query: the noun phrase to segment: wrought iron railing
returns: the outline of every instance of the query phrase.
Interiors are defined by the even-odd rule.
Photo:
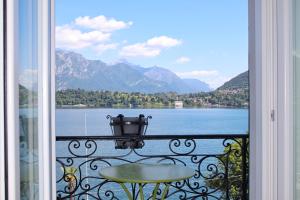
[[[99,176],[98,171],[103,167],[125,163],[132,163],[136,162],[149,163],[169,163],[187,166],[195,170],[195,176],[189,180],[172,183],[166,199],[240,199],[244,200],[248,199],[248,134],[233,134],[227,135],[221,134],[219,135],[146,135],[141,138],[144,142],[143,148],[139,149],[114,149],[114,144],[115,140],[121,140],[123,137],[111,136],[57,136],[57,156],[56,160],[57,166],[57,199],[117,199],[121,200],[126,199],[119,185],[111,181],[106,180]],[[130,186],[136,200],[138,196],[138,190],[136,185],[132,184]],[[144,190],[149,193],[149,200],[151,197],[152,185],[144,185]],[[158,199],[162,191],[158,190]]]

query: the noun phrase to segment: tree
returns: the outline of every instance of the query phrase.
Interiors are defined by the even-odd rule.
[[[225,194],[228,185],[230,199],[241,199],[242,190],[243,182],[243,159],[246,159],[246,175],[248,175],[247,169],[249,159],[248,158],[248,151],[247,153],[248,145],[248,141],[246,141],[246,149],[244,149],[246,152],[246,158],[243,158],[243,150],[242,152],[243,143],[242,139],[238,139],[230,144],[224,148],[224,153],[219,159],[217,165],[219,172],[225,173],[227,166],[228,172],[228,183],[225,182],[225,177],[218,177],[216,173],[213,173],[209,175],[210,178],[205,180],[206,186],[212,189],[218,189]],[[245,181],[248,181],[247,177]]]
[[[249,101],[248,96],[248,90],[223,91],[205,92],[185,94],[179,94],[171,92],[165,93],[158,93],[150,94],[134,92],[130,93],[124,92],[98,91],[87,91],[80,89],[67,89],[67,90],[56,91],[56,98],[57,106],[69,105],[84,104],[90,107],[108,107],[110,108],[115,106],[130,107],[130,105],[137,107],[149,107],[174,106],[174,101],[178,100],[183,101],[185,107],[209,107],[213,106],[236,107],[246,107]],[[23,100],[21,104],[26,104],[26,93],[21,91],[21,93],[24,98],[20,98]]]

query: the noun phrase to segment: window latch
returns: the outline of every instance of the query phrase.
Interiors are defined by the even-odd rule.
[[[274,108],[271,112],[271,120],[274,121],[275,121],[275,112]]]

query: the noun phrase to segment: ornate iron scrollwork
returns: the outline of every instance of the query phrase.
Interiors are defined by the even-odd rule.
[[[122,138],[115,136],[97,136],[90,137],[86,136],[78,137],[57,137],[57,147],[62,150],[66,150],[62,155],[58,152],[57,159],[57,199],[68,199],[71,197],[76,200],[87,199],[101,199],[122,200],[125,198],[120,186],[116,183],[101,178],[98,174],[99,169],[103,167],[124,163],[144,162],[151,163],[166,163],[189,166],[191,168],[195,169],[195,176],[189,180],[172,183],[167,196],[170,199],[237,199],[248,200],[248,135],[190,135],[150,136],[141,137],[145,144],[144,149],[119,149],[111,151],[105,149],[110,148],[114,141]],[[133,183],[130,187],[136,200],[138,196],[138,190]],[[146,191],[152,191],[151,185],[143,185]],[[158,189],[158,198],[161,193]],[[160,148],[155,148],[158,144]]]

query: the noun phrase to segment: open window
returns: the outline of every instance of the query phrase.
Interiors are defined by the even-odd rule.
[[[297,153],[294,147],[294,135],[297,141],[297,112],[297,80],[293,79],[292,72],[297,76],[297,38],[290,35],[293,26],[297,34],[297,5],[289,1],[269,1],[259,0],[234,2],[230,0],[222,2],[211,1],[147,2],[135,1],[131,7],[128,2],[80,1],[56,0],[56,13],[54,13],[54,1],[35,1],[3,0],[0,7],[3,33],[0,74],[1,87],[0,114],[0,174],[0,199],[6,199],[105,198],[123,197],[116,186],[100,177],[97,170],[104,166],[130,162],[169,163],[192,166],[198,173],[189,181],[171,185],[168,197],[200,198],[210,196],[228,199],[238,197],[246,200],[249,193],[251,199],[293,199],[297,197]],[[228,42],[227,49],[235,49],[237,45],[246,45],[249,32],[249,71],[232,79],[216,91],[201,91],[194,87],[200,80],[186,80],[183,85],[183,78],[216,76],[214,80],[225,82],[214,68],[218,62],[227,62],[226,54],[216,55],[206,47]],[[104,117],[109,114],[115,116],[135,117],[141,114],[153,116],[147,134],[139,137],[144,143],[140,149],[115,149],[115,141],[128,138],[111,135],[109,121]],[[201,70],[188,67],[199,57],[195,53],[201,53],[207,59],[211,53],[212,68]],[[249,92],[239,87],[249,86],[247,79],[250,73],[250,113],[245,109],[219,108],[232,106],[249,107]],[[247,50],[234,53],[236,60],[247,61]],[[200,60],[194,67],[208,66],[206,60]],[[205,42],[193,42],[206,32]],[[93,82],[90,77],[100,80],[91,89],[87,89]],[[169,67],[174,67],[175,76],[168,76]],[[249,15],[249,21],[240,26],[234,22],[246,20]],[[55,47],[53,42],[56,29],[56,41],[61,45]],[[175,77],[178,81],[168,85],[168,80]],[[294,53],[295,61],[293,71],[291,58]],[[96,41],[97,45],[90,49],[85,49]],[[195,28],[197,23],[203,23],[200,30]],[[228,72],[228,66],[217,66]],[[112,59],[120,55],[128,59]],[[99,68],[104,69],[103,74],[95,71]],[[109,71],[112,65],[118,72]],[[234,30],[244,30],[244,34],[240,34]],[[129,87],[137,87],[137,91],[131,91]],[[176,52],[182,47],[184,54]],[[199,119],[199,106],[203,112]],[[97,8],[94,13],[84,13]],[[58,67],[55,73],[54,66],[55,61]],[[147,61],[136,57],[142,55]],[[152,58],[162,56],[160,61]],[[157,79],[150,84],[151,77]],[[127,87],[119,91],[120,85]],[[195,13],[201,18],[193,18]],[[220,19],[230,23],[220,23]],[[99,54],[91,56],[95,50]],[[153,90],[154,86],[163,90]],[[54,14],[57,21],[54,27]],[[246,37],[240,40],[237,35]],[[187,48],[193,46],[194,52]],[[71,76],[66,82],[65,76]],[[55,133],[55,115],[57,135]],[[249,167],[251,176],[248,180]],[[295,24],[291,24],[293,16]],[[56,89],[54,86],[56,73]],[[247,64],[243,68],[247,71]],[[250,144],[250,157],[248,149]]]
[[[102,199],[107,195],[121,199],[125,198],[118,185],[107,182],[99,176],[98,171],[104,167],[134,162],[185,165],[197,170],[197,175],[188,182],[180,182],[182,191],[174,182],[167,197],[177,199],[181,196],[188,198],[244,198],[248,197],[249,87],[248,58],[248,1],[173,1],[122,1],[68,1],[56,0],[56,115],[57,197],[62,198],[76,198],[80,197]],[[144,121],[139,116],[152,116],[152,120]],[[143,125],[148,127],[145,135],[143,129]],[[111,116],[109,121],[105,116]],[[137,187],[132,185],[133,191]],[[146,192],[152,191],[148,188]]]

